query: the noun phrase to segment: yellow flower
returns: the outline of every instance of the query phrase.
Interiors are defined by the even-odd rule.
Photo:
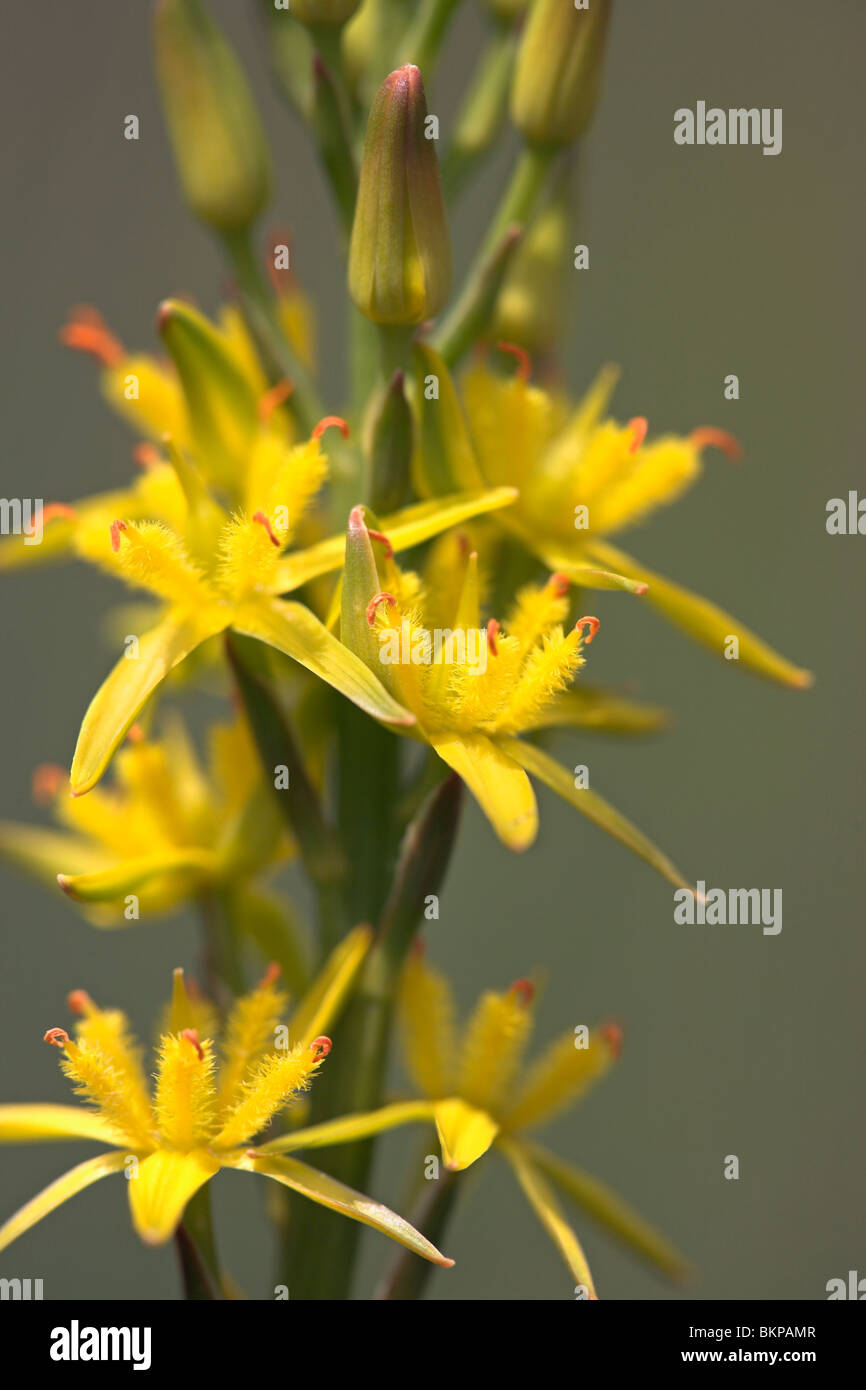
[[[685,882],[676,868],[625,818],[538,747],[516,736],[570,721],[571,680],[584,663],[583,648],[594,639],[600,624],[594,616],[584,616],[566,633],[568,578],[556,573],[544,586],[528,585],[520,592],[503,624],[494,618],[481,627],[477,554],[461,550],[458,537],[452,547],[447,577],[439,566],[429,593],[415,574],[399,571],[386,533],[368,530],[360,508],[350,514],[342,592],[341,638],[381,679],[395,700],[414,715],[414,722],[400,730],[425,742],[465,782],[503,842],[514,851],[529,848],[538,833],[538,810],[528,774],[535,776],[679,886]]]
[[[419,352],[419,373],[438,375],[440,400],[431,404],[418,392],[420,418],[419,447],[414,469],[417,489],[427,497],[455,486],[511,485],[519,488],[519,500],[496,520],[499,529],[517,540],[549,569],[560,571],[585,588],[620,588],[643,596],[657,611],[722,657],[730,636],[738,637],[740,665],[796,689],[810,685],[811,675],[779,655],[728,613],[657,574],[610,544],[608,536],[645,520],[653,511],[676,500],[699,478],[704,448],[714,446],[738,458],[740,447],[728,433],[714,428],[698,429],[686,437],[671,434],[647,441],[647,421],[639,416],[622,425],[605,414],[618,374],[615,368],[605,368],[576,409],[563,399],[529,383],[530,359],[523,350],[499,344],[518,357],[518,372],[510,378],[499,377],[483,363],[470,368],[462,381],[462,407],[444,364],[428,346]]]
[[[137,898],[137,916],[163,913],[211,888],[217,890],[229,884],[252,902],[263,902],[251,883],[261,871],[280,862],[293,850],[277,809],[261,776],[256,751],[245,721],[239,717],[230,725],[213,725],[209,733],[209,765],[205,772],[180,720],[166,720],[163,738],[147,739],[138,731],[116,757],[114,787],[100,788],[86,798],[70,798],[68,777],[62,768],[44,764],[34,775],[34,793],[38,801],[49,802],[63,832],[13,824],[0,824],[0,855],[46,882],[59,882],[65,893],[85,907],[86,915],[100,926],[126,925],[128,919],[124,910],[129,893]]]
[[[321,1031],[343,1002],[370,942],[369,928],[357,928],[337,949],[287,1027],[279,1022],[288,1002],[270,969],[256,990],[238,1000],[229,1015],[221,1048],[214,1040],[214,1011],[184,987],[182,972],[176,972],[173,999],[157,1049],[155,1083],[151,1093],[124,1014],[98,1008],[82,990],[69,995],[70,1008],[80,1016],[73,1039],[62,1027],[49,1029],[44,1039],[62,1050],[62,1069],[91,1107],[28,1104],[0,1106],[0,1141],[83,1139],[107,1143],[111,1149],[74,1167],[27,1204],[0,1228],[1,1250],[76,1193],[108,1174],[123,1172],[127,1178],[132,1221],[139,1236],[148,1244],[159,1245],[171,1238],[191,1197],[223,1167],[263,1174],[310,1199],[380,1231],[431,1261],[447,1266],[452,1264],[396,1213],[302,1163],[265,1153],[251,1143],[289,1103],[309,1086],[332,1046]]]
[[[454,998],[449,983],[415,952],[404,966],[399,1000],[406,1065],[423,1100],[398,1101],[371,1112],[344,1117],[268,1142],[263,1151],[275,1154],[361,1139],[410,1123],[435,1123],[445,1163],[452,1172],[466,1169],[494,1147],[507,1160],[537,1217],[589,1298],[597,1296],[581,1245],[562,1213],[553,1188],[585,1210],[620,1239],[670,1277],[679,1279],[687,1272],[685,1262],[669,1243],[601,1182],[526,1138],[527,1134],[580,1099],[621,1054],[621,1031],[612,1023],[591,1031],[582,1025],[555,1042],[532,1063],[523,1062],[532,1027],[534,988],[528,980],[519,980],[505,993],[485,992],[459,1036]]]
[[[164,608],[157,622],[121,658],[86,711],[71,769],[71,790],[77,796],[94,787],[130,726],[165,676],[204,642],[229,628],[281,650],[368,712],[387,722],[412,722],[370,671],[338,642],[307,606],[277,597],[341,566],[345,541],[338,535],[293,553],[286,553],[328,472],[320,435],[331,426],[348,429],[339,417],[325,416],[308,440],[293,443],[280,409],[280,393],[268,392],[257,411],[251,385],[225,337],[187,305],[166,302],[159,313],[162,330],[177,360],[180,385],[169,376],[151,393],[138,394],[151,428],[172,422],[179,431],[146,452],[147,473],[128,493],[108,494],[72,509],[53,507],[46,537],[62,527],[62,539],[47,548],[55,555],[70,543],[81,556],[159,598]],[[388,517],[389,532],[398,547],[414,545],[460,521],[513,500],[513,489],[481,490],[414,506]],[[178,426],[179,390],[185,407],[185,422]],[[20,558],[28,549],[19,541],[12,555]]]

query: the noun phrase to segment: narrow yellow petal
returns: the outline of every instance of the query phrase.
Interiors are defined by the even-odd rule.
[[[160,1134],[167,1144],[190,1150],[208,1143],[215,1126],[216,1090],[214,1082],[215,1060],[213,1044],[209,1039],[199,1040],[196,1034],[188,1031],[178,1034],[166,1034],[160,1040],[154,1105]]]
[[[141,888],[154,879],[177,874],[188,874],[198,878],[206,878],[216,870],[219,860],[215,854],[206,850],[190,848],[184,850],[160,852],[128,860],[101,871],[74,875],[58,874],[57,879],[64,892],[73,899],[84,902],[114,902]]]
[[[410,1250],[431,1262],[447,1268],[455,1263],[443,1255],[404,1219],[383,1205],[328,1176],[294,1159],[253,1155],[247,1155],[244,1165],[252,1171],[262,1173],[318,1203],[385,1234]]]
[[[588,1263],[577,1237],[564,1218],[551,1188],[524,1148],[514,1143],[502,1141],[499,1146],[513,1169],[523,1191],[542,1225],[561,1254],[576,1283],[590,1300],[596,1300],[597,1296]]]
[[[121,1170],[126,1160],[126,1154],[112,1152],[89,1159],[73,1168],[46,1188],[23,1207],[0,1228],[0,1251],[6,1248],[16,1239],[30,1229],[42,1219],[78,1193],[103,1177]]]
[[[306,1089],[327,1053],[298,1044],[292,1048],[263,1057],[238,1089],[236,1101],[213,1140],[214,1146],[224,1149],[235,1148],[248,1142],[271,1122],[274,1116],[300,1092]]]
[[[131,1177],[128,1184],[130,1207],[134,1227],[143,1241],[150,1245],[160,1245],[170,1239],[181,1219],[186,1205],[195,1192],[217,1172],[220,1166],[218,1159],[204,1150],[180,1151],[160,1149],[146,1157],[138,1166],[137,1174]]]
[[[349,994],[372,941],[374,933],[371,927],[362,924],[352,929],[332,952],[306,994],[292,1014],[290,1020],[290,1032],[294,1041],[309,1046],[316,1037],[327,1032],[339,1014]]]
[[[532,989],[526,981],[520,981],[505,992],[486,991],[480,998],[466,1026],[462,1043],[457,1093],[470,1104],[497,1115],[513,1085],[532,1028],[533,1016],[531,1007]]]
[[[618,1055],[619,1045],[618,1030],[609,1029],[592,1030],[585,1047],[576,1047],[576,1037],[571,1033],[557,1040],[531,1065],[513,1101],[501,1115],[503,1128],[509,1131],[518,1131],[545,1122],[578,1099],[592,1085],[605,1074]]]
[[[403,1045],[403,1054],[410,1076],[423,1094],[436,1099],[452,1094],[456,1084],[457,1041],[455,1020],[456,1010],[450,983],[445,976],[431,968],[422,954],[411,954],[404,967],[400,982],[398,1005]]]
[[[512,850],[521,851],[529,847],[536,837],[538,826],[537,804],[528,778],[520,766],[489,739],[481,735],[443,735],[431,736],[430,742],[437,754],[461,777],[477,800],[501,840]]]
[[[467,1168],[488,1151],[499,1133],[499,1126],[489,1114],[470,1105],[457,1097],[437,1102],[434,1107],[435,1120],[446,1167],[455,1171]]]
[[[152,693],[168,673],[194,649],[227,625],[228,611],[207,610],[194,614],[171,612],[140,639],[137,659],[121,658],[92,700],[83,720],[72,764],[70,783],[73,795],[80,795],[90,790],[102,775],[116,748]]]
[[[431,1101],[416,1101],[394,1102],[377,1110],[347,1115],[287,1134],[258,1147],[256,1151],[260,1155],[287,1153],[314,1148],[325,1147],[371,1137],[406,1124],[427,1122],[432,1123],[434,1119],[434,1106]]]
[[[268,973],[257,988],[234,1002],[226,1024],[226,1036],[223,1046],[223,1061],[220,1073],[219,1102],[223,1115],[235,1105],[240,1098],[242,1082],[249,1077],[254,1066],[265,1053],[273,1049],[275,1042],[275,1030],[288,1003],[287,995],[275,987],[275,982]]]
[[[92,1140],[112,1144],[123,1142],[117,1131],[102,1116],[77,1106],[45,1104],[9,1104],[0,1106],[0,1142],[26,1142],[32,1140],[46,1141],[72,1139]]]

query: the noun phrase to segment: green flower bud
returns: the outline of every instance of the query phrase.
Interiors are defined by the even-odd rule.
[[[336,26],[343,25],[354,15],[360,4],[360,0],[289,0],[288,6],[295,18],[306,24],[314,26],[323,25]]]
[[[369,116],[349,256],[349,289],[355,304],[368,317],[378,324],[412,325],[436,314],[446,301],[451,283],[451,254],[438,163],[433,140],[426,136],[427,110],[421,74],[416,66],[407,64],[391,73],[376,93]]]
[[[527,235],[517,249],[497,300],[493,336],[519,345],[534,355],[550,350],[561,335],[564,311],[567,306],[571,265],[569,252],[570,230],[567,183],[562,183],[534,221]]]
[[[226,40],[198,0],[159,0],[155,13],[156,64],[171,142],[185,196],[196,216],[223,234],[240,231],[249,225],[268,201],[270,181],[269,159],[264,134],[245,78]]]
[[[599,89],[604,46],[613,0],[585,0],[586,8],[576,8],[573,0],[535,0],[521,40],[511,97],[511,115],[514,124],[531,143],[546,145],[566,145],[583,133],[590,123]]]

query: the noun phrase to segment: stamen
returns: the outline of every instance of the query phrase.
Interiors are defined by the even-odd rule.
[[[396,598],[390,593],[386,592],[382,592],[375,595],[368,604],[366,610],[366,620],[369,626],[373,626],[375,619],[376,612],[379,606],[384,603],[392,606],[396,606]]]
[[[569,589],[571,582],[568,576],[560,572],[552,574],[548,583],[557,598],[563,598]]]
[[[264,527],[272,544],[279,549],[280,541],[276,535],[268,518],[265,513],[261,511],[257,511],[252,518],[253,522],[260,524]]]
[[[70,1040],[69,1035],[63,1028],[57,1027],[48,1029],[43,1037],[43,1041],[59,1048],[64,1049]]]
[[[142,726],[136,722],[131,725],[127,732],[126,738],[131,744],[136,745],[145,741],[145,735]]]
[[[515,344],[500,340],[496,345],[497,349],[515,357],[518,363],[516,378],[524,382],[528,382],[531,374],[531,359],[529,353],[523,348]]]
[[[743,456],[743,449],[739,442],[733,435],[726,431],[715,427],[702,427],[693,431],[689,437],[692,444],[699,449],[706,447],[715,447],[723,452],[733,461],[740,461]]]
[[[350,433],[348,425],[345,420],[340,417],[333,415],[329,415],[322,418],[314,428],[312,432],[312,438],[317,440],[321,438],[325,431],[332,426],[338,428],[344,438],[348,438]]]
[[[163,460],[158,447],[153,443],[145,440],[134,447],[133,452],[133,459],[140,466],[147,469],[155,467]]]
[[[648,420],[644,417],[635,417],[627,423],[627,428],[631,430],[633,437],[631,445],[629,447],[629,452],[636,453],[643,443],[648,430]]]
[[[509,992],[516,996],[521,1005],[528,1006],[534,997],[535,993],[535,987],[531,981],[525,978],[520,978],[511,985]]]
[[[486,629],[486,637],[488,649],[494,657],[498,656],[497,636],[501,629],[501,624],[497,619],[491,618],[488,622]]]
[[[68,772],[57,764],[41,764],[34,769],[31,786],[33,800],[40,805],[45,805],[53,801],[63,786],[68,780]]]
[[[61,342],[67,347],[92,355],[106,367],[117,365],[126,355],[124,347],[110,331],[98,311],[89,306],[79,306],[71,311],[70,322],[61,328],[59,335]]]
[[[195,1049],[200,1061],[204,1060],[204,1051],[198,1037],[198,1031],[192,1028],[181,1030],[180,1037],[190,1043]]]
[[[575,631],[582,635],[582,630],[585,625],[590,628],[589,634],[584,638],[586,645],[591,644],[600,627],[600,622],[595,616],[586,616],[579,618],[575,625]]]
[[[121,520],[115,520],[110,526],[111,549],[115,554],[120,550],[120,533],[127,531],[127,523]]]
[[[394,551],[393,547],[387,536],[383,532],[368,528],[368,534],[370,538],[379,542],[385,547],[386,553],[385,558],[389,559],[393,557]]]
[[[263,976],[258,985],[258,989],[265,989],[273,985],[277,980],[281,973],[281,967],[279,963],[275,962],[270,962]]]
[[[70,992],[67,996],[67,1006],[71,1012],[77,1016],[83,1016],[92,1011],[95,1006],[90,996],[83,989],[77,989]]]
[[[601,1036],[608,1045],[612,1053],[615,1060],[619,1060],[622,1051],[623,1041],[623,1029],[616,1023],[611,1021],[604,1024],[599,1031]]]
[[[74,507],[61,503],[51,503],[42,507],[38,515],[38,520],[42,526],[56,519],[61,519],[73,521],[77,518],[77,513]]]
[[[310,1047],[316,1054],[316,1058],[328,1056],[332,1049],[332,1041],[327,1035],[320,1035],[311,1043]]]
[[[276,409],[290,397],[295,388],[292,380],[287,378],[282,380],[262,395],[258,403],[258,417],[262,423],[267,423]]]

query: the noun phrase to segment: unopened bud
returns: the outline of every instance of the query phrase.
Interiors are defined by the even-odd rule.
[[[543,145],[566,145],[582,134],[590,123],[600,83],[604,45],[611,11],[611,0],[587,0],[586,8],[577,8],[571,0],[535,0],[521,40],[511,97],[511,113],[514,124],[530,142]]]
[[[427,110],[420,70],[409,63],[391,73],[374,97],[367,129],[349,257],[349,290],[358,308],[377,324],[414,325],[437,313],[446,300],[451,284],[451,254],[435,142],[427,137]]]

